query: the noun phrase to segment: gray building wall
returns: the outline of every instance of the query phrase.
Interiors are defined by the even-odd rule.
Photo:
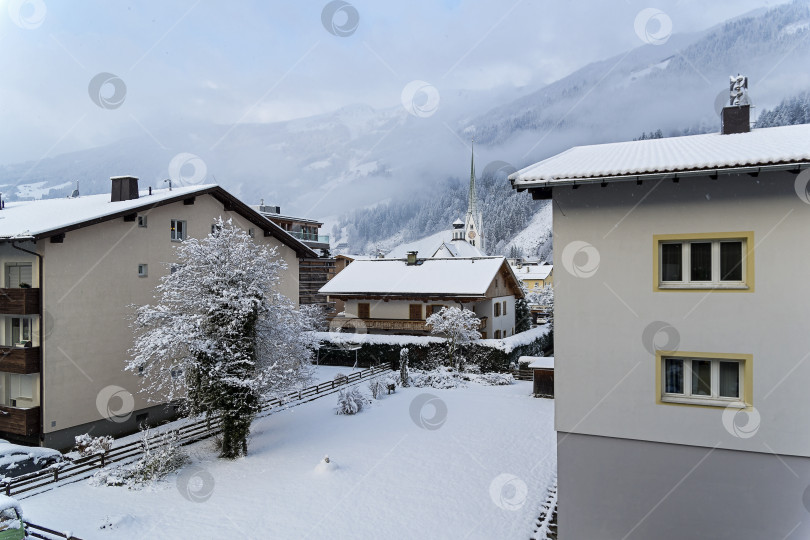
[[[558,432],[558,522],[560,538],[564,540],[685,540],[736,540],[805,539],[810,537],[810,459],[761,453],[669,444]]]

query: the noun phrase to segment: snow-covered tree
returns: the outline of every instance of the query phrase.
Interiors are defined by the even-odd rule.
[[[526,298],[529,304],[537,305],[545,307],[549,310],[553,310],[554,298],[553,286],[547,285],[541,289],[532,291],[528,293]]]
[[[409,356],[409,348],[402,348],[400,352],[400,382],[402,387],[410,387],[410,377],[408,368]]]
[[[213,233],[202,239],[190,238],[176,248],[178,262],[169,274],[163,276],[156,290],[156,304],[137,308],[134,326],[137,337],[126,369],[143,374],[143,388],[153,400],[181,400],[189,414],[210,416],[218,413],[222,421],[222,457],[233,458],[247,453],[247,440],[252,420],[260,408],[263,396],[269,393],[280,393],[307,382],[311,373],[311,336],[308,332],[315,316],[310,310],[297,309],[293,302],[278,292],[280,276],[286,265],[273,248],[258,246],[246,232],[219,218]]]
[[[520,333],[531,329],[531,323],[532,323],[529,305],[525,298],[518,298],[515,303],[515,332]]]
[[[475,340],[480,339],[481,335],[478,329],[481,321],[473,311],[452,306],[454,307],[444,307],[438,312],[427,318],[426,325],[431,328],[431,334],[444,336],[447,340],[448,354],[451,365],[462,371],[464,367],[464,359],[458,352],[461,347]]]

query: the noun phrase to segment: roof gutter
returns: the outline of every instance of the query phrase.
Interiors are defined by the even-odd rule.
[[[660,173],[651,173],[582,178],[571,178],[535,181],[521,181],[517,178],[509,177],[513,188],[520,192],[525,190],[548,189],[555,187],[572,186],[575,190],[579,185],[595,184],[606,185],[607,183],[635,181],[639,184],[646,180],[671,180],[676,181],[682,178],[708,176],[712,179],[717,179],[718,175],[745,174],[755,177],[764,172],[786,172],[797,174],[810,167],[810,162],[796,162],[792,163],[771,164],[752,166],[705,169]]]

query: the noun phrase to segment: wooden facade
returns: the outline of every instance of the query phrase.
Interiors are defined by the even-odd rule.
[[[554,370],[545,368],[533,368],[533,394],[538,397],[554,398]]]
[[[41,293],[39,288],[0,288],[0,313],[4,314],[23,315],[35,315],[40,314],[40,295]]]
[[[322,305],[327,316],[333,315],[335,303],[328,300],[327,296],[319,293],[319,289],[325,285],[336,273],[335,259],[329,258],[301,258],[299,261],[299,303],[303,305]]]
[[[0,371],[9,373],[20,374],[30,374],[39,373],[41,368],[41,347],[0,347]]]
[[[40,407],[22,408],[0,406],[0,431],[26,437],[37,436],[40,430]]]

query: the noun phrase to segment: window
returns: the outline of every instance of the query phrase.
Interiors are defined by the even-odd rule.
[[[5,265],[6,273],[5,288],[11,288],[30,287],[32,284],[32,263],[9,263]]]
[[[138,277],[147,277],[148,275],[148,265],[146,264],[138,264]]]
[[[485,331],[481,331],[481,339],[487,339],[487,333]]]
[[[495,317],[499,317],[501,313],[501,306],[500,302],[496,302],[494,305],[494,315]]]
[[[495,330],[494,333],[494,338],[496,339],[500,339],[501,335],[501,331],[499,330]]]
[[[32,401],[34,398],[34,391],[36,375],[25,375],[11,374],[9,381],[9,396],[11,400],[23,400]]]
[[[737,406],[742,408],[750,404],[751,384],[751,355],[729,355],[681,353],[670,355],[658,352],[659,376],[659,402],[712,406]]]
[[[187,230],[186,221],[172,219],[171,222],[171,241],[182,241],[186,238]]]
[[[431,315],[439,313],[444,306],[439,304],[434,304],[429,306],[429,311]]]
[[[655,269],[654,290],[736,290],[753,291],[754,275],[753,233],[749,232],[700,235],[654,235],[654,242],[656,253],[654,265]]]
[[[502,303],[502,313],[505,317],[507,314],[507,301],[504,300]]]
[[[422,320],[422,304],[409,304],[409,320]]]
[[[370,303],[358,303],[358,317],[362,319],[370,319]]]
[[[11,346],[22,347],[31,346],[33,331],[34,318],[18,317],[6,318],[6,341],[5,346]]]
[[[144,216],[138,216],[137,220],[138,224],[138,227],[145,228],[147,227],[147,216],[143,215]]]

